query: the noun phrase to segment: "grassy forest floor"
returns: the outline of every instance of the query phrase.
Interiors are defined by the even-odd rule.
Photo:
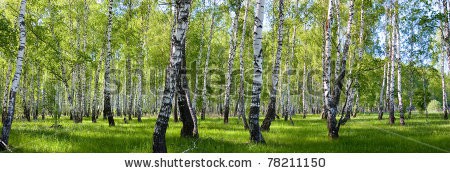
[[[304,120],[298,115],[294,116],[294,126],[283,120],[277,120],[273,122],[270,132],[262,132],[267,144],[263,145],[249,143],[249,132],[243,129],[242,124],[237,118],[231,117],[229,124],[223,124],[223,120],[219,117],[211,117],[206,120],[199,120],[199,132],[200,136],[198,140],[180,138],[181,122],[176,123],[171,119],[166,135],[168,151],[177,153],[185,151],[205,153],[224,152],[228,153],[243,152],[288,152],[292,153],[303,152],[321,153],[326,152],[350,153],[359,152],[450,152],[450,121],[443,120],[439,114],[432,114],[427,118],[421,115],[415,115],[410,119],[406,120],[406,126],[400,126],[397,117],[395,125],[389,125],[386,114],[384,120],[379,121],[375,114],[367,115],[361,114],[341,127],[339,140],[330,140],[327,136],[326,122],[320,119],[319,115],[310,115]],[[82,124],[75,124],[66,117],[62,117],[60,123],[63,127],[58,129],[50,128],[54,121],[49,117],[44,121],[29,122],[22,120],[14,120],[11,133],[10,144],[13,152],[70,152],[95,153],[152,152],[152,135],[156,117],[144,117],[143,123],[137,123],[136,118],[129,124],[124,124],[122,118],[116,117],[116,127],[109,127],[106,120],[99,120],[97,124],[92,123],[87,117]],[[192,146],[195,141],[196,147]]]

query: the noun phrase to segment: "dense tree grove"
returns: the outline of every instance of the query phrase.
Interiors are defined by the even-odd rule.
[[[70,0],[27,1],[2,0],[0,4],[0,87],[2,122],[0,150],[8,150],[10,131],[15,119],[23,119],[27,121],[41,121],[47,118],[54,118],[55,124],[51,127],[58,128],[59,118],[67,116],[75,123],[95,123],[106,120],[111,128],[117,124],[141,123],[143,117],[157,117],[153,135],[153,152],[167,152],[165,132],[170,123],[182,122],[180,137],[202,138],[201,120],[220,116],[225,124],[230,122],[229,117],[238,116],[243,130],[248,130],[250,142],[266,143],[261,131],[269,131],[273,121],[289,121],[294,126],[293,117],[309,118],[309,114],[322,114],[323,125],[327,127],[330,138],[335,139],[339,137],[339,129],[360,113],[376,113],[380,121],[401,126],[407,124],[412,112],[441,111],[443,119],[448,119],[448,105],[447,96],[450,65],[450,17],[448,0],[294,0],[290,1],[240,0]],[[386,121],[383,113],[390,118]]]

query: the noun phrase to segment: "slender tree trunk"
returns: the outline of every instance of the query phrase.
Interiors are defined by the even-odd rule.
[[[5,84],[3,96],[2,107],[2,123],[6,120],[7,114],[8,98],[9,94],[8,96],[10,82],[11,78],[10,80],[12,69],[12,65],[14,65],[10,62],[8,66],[8,68],[5,79]]]
[[[323,73],[322,79],[323,79],[324,104],[324,111],[323,113],[327,119],[327,123],[328,133],[329,136],[336,134],[338,133],[336,132],[334,127],[335,127],[337,123],[335,117],[332,117],[332,114],[330,114],[330,107],[329,105],[332,100],[331,99],[330,77],[331,73],[331,67],[330,63],[331,57],[331,29],[333,21],[333,0],[329,0],[328,3],[328,7],[327,18],[324,29],[324,37],[325,42],[324,47],[324,55],[322,59]],[[335,109],[334,115],[338,114],[337,113]],[[337,134],[335,137],[338,138]],[[322,118],[324,117],[323,115]]]
[[[240,11],[242,0],[236,0],[235,3],[236,3],[234,8],[235,12],[235,15],[233,20],[232,21],[232,35],[230,41],[230,45],[228,63],[228,67],[226,75],[226,80],[224,106],[224,123],[228,123],[229,112],[230,108],[230,96],[231,88],[232,76],[234,60],[236,52],[238,28],[238,23]]]
[[[389,108],[389,101],[390,85],[390,72],[391,66],[390,59],[390,55],[389,55],[385,58],[387,58],[387,71],[386,84],[385,101],[385,110],[383,111],[387,112]]]
[[[195,78],[194,89],[194,94],[192,102],[192,107],[195,113],[196,115],[197,113],[197,106],[198,88],[198,80],[199,76],[197,72],[197,71],[200,67],[200,63],[203,55],[204,34],[205,34],[205,19],[206,18],[202,17],[202,25],[201,38],[199,54],[197,59],[195,68],[194,69]],[[203,12],[204,10],[204,4],[205,4],[204,0],[202,0],[202,7],[201,11]]]
[[[363,61],[364,47],[364,27],[365,27],[364,15],[365,11],[364,10],[364,0],[362,0],[361,5],[360,21],[359,36],[358,56],[359,61],[357,62],[361,62]],[[356,76],[355,79],[355,84],[357,88],[355,88],[355,92],[354,92],[356,96],[355,105],[355,109],[353,115],[353,117],[356,117],[358,112],[359,104],[359,83],[358,76]]]
[[[127,54],[129,55],[125,55],[126,57],[126,86],[125,90],[126,98],[126,106],[124,107],[126,114],[124,114],[124,122],[127,123],[128,123],[126,115],[128,115],[128,120],[132,120],[133,103],[132,84],[132,78],[131,74],[132,72],[131,59],[131,55]],[[126,20],[126,27],[129,28],[129,21],[130,21],[132,17],[131,6],[131,1],[128,1],[127,6],[127,10],[128,16]],[[129,41],[127,36],[126,41],[127,45],[129,45]]]
[[[441,67],[441,78],[442,88],[443,102],[442,100],[443,107],[444,119],[448,118],[448,113],[447,102],[447,98],[445,82],[445,72],[444,68],[445,60],[445,56],[442,56],[441,62],[442,60]]]
[[[23,71],[23,78],[22,87],[20,87],[20,91],[22,92],[22,100],[23,112],[24,116],[29,123],[31,120],[30,115],[30,111],[28,102],[27,98],[28,92],[27,93],[28,84],[28,80],[27,78],[28,74],[28,70],[25,69],[27,69],[26,66]],[[27,62],[25,60],[24,62],[25,66]]]
[[[282,52],[283,40],[283,34],[284,12],[284,0],[279,0],[279,12],[278,35],[278,44],[276,53],[275,62],[273,69],[272,76],[272,83],[270,91],[270,99],[269,101],[267,113],[263,122],[261,126],[261,130],[264,131],[269,131],[270,129],[271,122],[275,119],[276,115],[276,104],[277,90],[279,78],[281,57]]]
[[[359,105],[359,94],[358,90],[354,91],[356,92],[355,96],[356,94],[355,103],[355,108],[353,114],[352,118],[353,117],[356,117],[358,112],[359,112],[359,108],[360,110]]]
[[[34,104],[34,109],[33,120],[38,120],[39,112],[39,105],[41,94],[41,74],[37,74],[37,98]]]
[[[335,5],[334,9],[336,13],[336,21],[337,31],[336,29],[337,34],[336,34],[338,42],[336,49],[336,54],[335,70],[335,79],[337,79],[340,71],[340,64],[342,48],[342,37],[341,26],[340,7],[340,0],[335,0]]]
[[[112,58],[111,51],[111,42],[112,22],[112,17],[113,13],[112,10],[112,6],[113,0],[109,0],[108,15],[107,36],[107,44],[106,48],[107,50],[107,54],[105,62],[105,71],[104,80],[105,84],[104,91],[104,107],[103,112],[104,116],[106,116],[108,120],[109,126],[115,126],[115,124],[111,108],[111,98],[110,77],[110,63]]]
[[[402,87],[401,78],[402,80],[401,73],[402,63],[400,53],[400,41],[399,22],[399,5],[397,0],[394,0],[394,11],[395,9],[394,16],[395,14],[394,21],[394,27],[395,37],[394,35],[395,43],[394,47],[395,46],[394,50],[395,50],[394,54],[396,54],[397,70],[397,83],[398,107],[400,115],[400,123],[401,125],[405,125],[404,118],[404,113],[402,97]]]
[[[249,129],[248,123],[247,120],[245,113],[245,91],[244,87],[245,82],[244,69],[244,60],[243,58],[244,54],[245,38],[246,28],[248,13],[248,8],[250,4],[250,0],[247,0],[245,8],[245,12],[244,17],[242,32],[240,46],[240,53],[239,57],[240,67],[240,77],[239,90],[238,103],[239,113],[241,117],[242,115],[242,120],[244,125],[244,129]]]
[[[266,143],[262,135],[259,125],[260,103],[260,97],[263,80],[262,75],[263,71],[262,64],[263,60],[262,37],[262,31],[264,16],[264,10],[265,0],[257,0],[255,18],[254,32],[253,42],[254,64],[253,86],[252,91],[252,97],[251,101],[249,119],[250,139],[252,142],[259,143]]]
[[[9,150],[8,147],[9,138],[13,119],[14,119],[14,115],[17,90],[19,86],[20,78],[22,71],[23,62],[25,50],[26,40],[25,13],[26,15],[26,0],[22,0],[21,2],[18,21],[19,21],[19,45],[18,54],[16,62],[16,68],[12,82],[11,89],[9,97],[9,102],[8,110],[6,118],[3,123],[2,134],[0,142],[0,150]]]
[[[170,66],[167,71],[165,87],[164,92],[164,96],[161,107],[160,112],[157,119],[153,136],[153,152],[158,153],[163,153],[167,152],[166,144],[165,139],[165,135],[172,106],[172,102],[174,94],[176,82],[176,79],[179,74],[179,70],[182,62],[183,54],[183,43],[185,42],[189,19],[189,12],[191,4],[191,0],[176,0],[176,7],[179,12],[176,31],[172,35],[172,39],[173,43],[171,50],[172,50],[172,54],[170,58]]]
[[[286,89],[287,95],[286,105],[287,107],[286,112],[289,117],[291,124],[294,125],[294,123],[292,119],[291,107],[291,102],[290,85],[291,67],[290,62],[294,60],[295,60],[295,55],[296,37],[296,30],[297,28],[295,24],[294,26],[292,36],[292,42],[290,56],[285,62],[286,69],[287,85],[287,91]],[[297,8],[298,4],[298,0],[297,0],[295,10],[295,11],[299,10]]]
[[[100,72],[102,64],[103,56],[104,51],[102,49],[102,53],[99,58],[97,62],[97,68],[95,72],[94,94],[92,106],[92,122],[95,124],[98,118],[99,112],[99,106],[98,108],[99,101],[99,97],[100,93],[99,88],[99,80]]]
[[[143,108],[142,108],[144,104],[143,99],[143,90],[144,62],[146,54],[146,49],[145,49],[147,37],[146,38],[146,33],[148,30],[148,23],[151,7],[150,3],[147,0],[147,10],[146,14],[142,18],[142,22],[141,24],[143,28],[142,32],[143,38],[143,40],[141,40],[141,45],[140,56],[138,60],[139,68],[140,70],[137,71],[138,84],[137,88],[138,92],[137,105],[137,114],[138,122],[142,122]]]
[[[389,89],[389,118],[390,124],[394,124],[395,122],[395,115],[394,117],[395,110],[394,99],[394,95],[395,79],[394,81],[395,73],[396,49],[395,42],[396,41],[395,36],[396,35],[394,30],[391,28],[395,26],[396,20],[395,22],[396,18],[395,15],[392,15],[393,11],[392,6],[390,3],[388,13],[390,21],[389,19],[388,21],[390,26],[389,31],[389,44],[390,50],[389,48],[390,56],[390,72]]]
[[[302,98],[303,112],[303,116],[304,120],[306,118],[307,110],[306,99],[307,83],[307,75],[306,66],[306,62],[304,62],[303,67],[303,74],[302,91]]]
[[[203,83],[202,98],[201,115],[201,119],[204,120],[205,118],[206,109],[207,105],[207,88],[208,74],[209,58],[210,60],[211,49],[212,39],[214,34],[215,18],[214,12],[215,10],[215,5],[216,1],[214,0],[213,1],[213,9],[211,12],[211,20],[210,33],[208,43],[207,53],[206,57],[204,70],[203,77]]]
[[[384,101],[383,97],[384,93],[384,90],[386,82],[387,72],[386,74],[387,66],[385,63],[384,68],[382,82],[382,84],[380,94],[379,106],[378,113],[378,120],[382,120],[383,116],[384,108],[383,109]]]
[[[449,20],[450,14],[448,13],[448,9],[447,4],[448,4],[447,0],[442,0],[443,12],[444,13],[446,17],[443,23],[444,23],[444,30],[443,32],[444,40],[443,42],[447,44],[444,44],[444,45],[448,62],[449,68],[450,70],[450,50],[449,39],[450,35]],[[443,83],[442,81],[443,89],[443,97],[445,97],[445,103],[443,100],[444,108],[444,114],[443,118],[446,120],[448,119],[448,115],[447,110],[448,107],[446,101],[445,87],[444,80],[444,76],[443,78]],[[441,63],[444,63],[444,59],[443,62]],[[444,68],[443,66],[442,68]],[[443,71],[442,73],[444,73]]]
[[[331,51],[328,55],[328,49],[332,49],[329,46],[331,41],[331,37],[330,35],[331,31],[332,17],[330,13],[332,9],[331,5],[334,1],[330,0],[329,5],[327,16],[327,20],[325,25],[323,25],[323,33],[322,54],[322,81],[323,85],[322,90],[323,90],[322,101],[322,109],[321,118],[323,119],[327,119],[328,115],[327,106],[326,101],[328,92],[330,92],[329,88],[329,84],[330,80],[328,79],[326,75],[328,74],[328,65],[326,61],[331,55]],[[312,111],[313,113],[314,115],[314,111]],[[315,85],[310,85],[313,86]]]
[[[346,119],[350,119],[350,117],[353,112],[353,101],[355,93],[355,89],[353,84],[355,81],[355,79],[350,75],[352,75],[354,65],[355,61],[355,57],[353,56],[350,60],[349,72],[349,76],[350,76],[347,80],[346,93],[346,101],[342,111],[344,114]]]
[[[428,121],[428,116],[427,103],[428,105],[427,100],[428,91],[427,82],[426,75],[425,73],[427,72],[423,72],[424,74],[422,75],[423,85],[423,94],[424,92],[423,99],[423,106],[425,110],[426,117],[426,121]]]

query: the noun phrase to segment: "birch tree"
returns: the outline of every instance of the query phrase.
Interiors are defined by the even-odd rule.
[[[107,54],[105,62],[105,68],[104,81],[105,85],[104,90],[104,107],[103,112],[104,116],[108,119],[109,126],[115,126],[115,124],[112,112],[111,106],[111,102],[110,71],[111,70],[110,63],[112,58],[111,51],[111,42],[112,22],[112,14],[113,16],[112,6],[113,0],[109,0],[108,13],[107,37],[106,50]]]
[[[364,48],[364,30],[365,24],[364,17],[365,13],[364,8],[364,0],[362,0],[361,3],[360,23],[359,34],[358,56],[358,58],[360,64],[363,60]],[[355,104],[355,110],[353,114],[353,117],[356,117],[358,112],[359,102],[359,87],[360,87],[358,78],[359,74],[355,79],[355,90],[354,94],[356,95]]]
[[[127,54],[126,57],[126,86],[125,90],[126,98],[125,105],[124,109],[126,109],[126,114],[124,114],[124,123],[128,123],[126,115],[128,115],[128,120],[132,120],[133,101],[132,86],[132,78],[131,74],[132,72],[131,59],[131,55]],[[130,21],[132,17],[132,10],[131,8],[132,4],[131,0],[127,0],[127,10],[128,16],[127,14],[126,25],[128,31]],[[128,37],[126,37],[126,46],[130,45],[129,41],[130,42]]]
[[[383,109],[384,104],[384,100],[383,98],[385,85],[387,80],[386,79],[387,75],[386,70],[387,72],[387,66],[389,65],[385,64],[384,67],[382,82],[382,86],[381,87],[379,103],[378,110],[378,120],[382,120],[383,115],[384,111],[384,107]]]
[[[186,38],[186,34],[188,26],[190,9],[191,4],[191,0],[176,0],[176,6],[178,13],[176,29],[174,33],[172,33],[171,39],[174,44],[172,45],[171,50],[170,65],[167,70],[166,80],[165,85],[162,102],[159,114],[156,123],[153,135],[153,152],[158,153],[166,153],[167,151],[165,136],[172,107],[172,102],[174,94],[177,76],[178,76],[183,54],[183,45],[182,45]]]
[[[209,70],[208,69],[211,51],[211,47],[212,41],[214,35],[215,17],[214,13],[215,9],[216,0],[213,0],[213,8],[211,12],[211,18],[210,33],[208,41],[207,55],[206,55],[204,71],[203,76],[203,83],[202,96],[201,115],[201,119],[204,120],[205,118],[206,109],[207,105],[207,88],[208,74]]]
[[[450,15],[448,12],[448,4],[447,0],[442,0],[442,11],[446,18],[444,18],[443,25],[444,28],[442,32],[444,33],[442,34],[444,38],[443,39],[445,50],[448,62],[449,70],[450,68],[450,46],[448,40],[449,42],[450,36],[449,20]],[[448,118],[447,110],[445,110],[443,118],[447,120]],[[443,90],[444,90],[444,86],[445,84],[443,82]],[[443,102],[443,104],[446,104],[446,102]],[[443,107],[446,108],[447,108],[447,106]],[[446,91],[442,91],[444,92]]]
[[[263,82],[262,74],[263,70],[262,65],[263,60],[262,47],[262,31],[264,16],[264,10],[265,0],[257,0],[256,6],[254,30],[253,35],[253,42],[254,64],[253,86],[252,89],[252,96],[250,108],[249,118],[250,140],[256,143],[266,143],[262,135],[261,130],[259,126],[260,100],[261,89]]]
[[[397,70],[397,81],[398,107],[400,115],[400,123],[401,125],[405,125],[404,117],[404,113],[402,97],[402,78],[401,74],[402,68],[402,64],[400,52],[400,40],[399,21],[399,7],[398,0],[394,0],[395,18],[395,23],[394,27],[395,37],[394,36],[395,42],[395,48],[396,52],[393,52],[396,54]]]
[[[276,102],[277,90],[279,79],[281,56],[282,52],[283,40],[283,34],[284,12],[284,0],[279,0],[279,8],[278,6],[279,14],[279,19],[278,28],[277,35],[278,33],[277,45],[277,49],[276,54],[275,61],[272,74],[272,83],[270,91],[270,99],[269,101],[267,113],[263,122],[261,126],[261,130],[265,131],[269,131],[270,129],[271,122],[275,119],[276,115]]]
[[[93,123],[96,123],[98,118],[99,113],[99,98],[100,93],[99,84],[99,79],[101,67],[102,66],[103,54],[104,51],[102,49],[102,52],[97,61],[97,68],[95,72],[94,87],[94,93],[92,107],[92,116],[91,118]]]
[[[232,21],[232,34],[229,45],[230,45],[229,51],[228,66],[226,76],[225,97],[224,102],[225,100],[224,107],[224,123],[228,123],[228,119],[230,110],[230,96],[231,88],[232,76],[234,60],[236,52],[238,28],[238,22],[239,16],[242,0],[234,0],[234,4],[230,5],[233,7],[235,15]]]
[[[442,107],[444,115],[444,120],[446,116],[447,117],[448,117],[448,113],[447,100],[446,88],[445,81],[445,56],[442,56],[441,61],[441,76],[442,90],[443,102],[442,100],[443,107]]]
[[[16,61],[16,67],[13,79],[9,96],[7,115],[4,121],[3,120],[2,134],[0,142],[0,150],[9,150],[8,146],[11,128],[14,117],[16,98],[16,94],[19,86],[20,78],[22,73],[22,69],[25,51],[26,41],[26,28],[25,24],[26,6],[26,0],[22,0],[20,6],[18,22],[19,26],[19,44],[18,53]]]
[[[396,24],[395,9],[391,9],[392,17],[391,15],[390,33],[390,51],[390,72],[389,91],[389,120],[390,124],[394,124],[395,122],[395,115],[394,117],[395,110],[394,99],[394,95],[395,79],[394,81],[395,73],[396,51],[397,51],[396,42],[396,33],[394,29],[393,28]],[[389,4],[390,8],[392,8],[392,4]]]
[[[325,58],[325,66],[326,64],[324,75],[324,87],[326,98],[325,102],[327,107],[328,116],[327,117],[327,124],[329,136],[334,139],[339,137],[339,131],[340,125],[344,124],[347,120],[344,115],[340,117],[339,122],[335,119],[338,112],[337,106],[339,105],[339,100],[341,92],[343,85],[343,81],[345,77],[346,69],[346,63],[348,55],[349,48],[351,40],[351,29],[353,21],[354,11],[354,0],[349,0],[349,10],[350,10],[348,23],[347,24],[347,30],[345,35],[345,39],[342,58],[340,64],[340,71],[338,76],[335,80],[333,94],[331,94],[330,89],[330,82],[331,69],[330,65],[331,53],[331,24],[333,5],[333,0],[330,0],[329,3],[326,31]]]
[[[200,68],[200,64],[203,54],[204,35],[205,33],[205,19],[206,18],[202,17],[202,22],[201,39],[199,47],[199,54],[197,58],[196,64],[196,68],[194,70],[195,77],[194,86],[194,94],[192,102],[192,107],[195,113],[196,115],[197,113],[197,106],[198,88],[198,80],[199,76],[196,70]],[[201,11],[204,12],[204,6],[205,2],[206,1],[202,0]]]
[[[245,113],[245,109],[244,86],[245,79],[244,76],[244,60],[243,58],[244,54],[245,38],[246,28],[248,13],[248,8],[250,4],[250,0],[247,0],[245,7],[245,11],[243,25],[241,38],[240,47],[239,63],[240,65],[239,69],[240,75],[239,89],[238,100],[238,111],[240,116],[242,116],[242,120],[244,125],[244,129],[248,129],[249,128]]]

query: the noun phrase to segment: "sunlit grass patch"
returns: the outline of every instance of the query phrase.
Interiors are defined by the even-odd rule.
[[[450,122],[442,119],[439,114],[430,114],[427,119],[424,115],[414,115],[412,119],[406,119],[406,126],[400,126],[397,119],[395,125],[390,125],[385,114],[385,120],[377,120],[377,115],[367,115],[361,114],[357,117],[352,119],[345,125],[341,127],[339,140],[332,140],[327,137],[326,121],[321,119],[318,115],[309,115],[305,120],[299,115],[294,116],[294,127],[288,121],[280,120],[273,121],[270,132],[262,132],[267,144],[256,144],[250,143],[248,130],[244,130],[242,123],[236,117],[231,117],[228,124],[224,124],[220,117],[209,117],[205,120],[199,120],[199,139],[188,139],[180,137],[181,122],[176,123],[171,120],[166,135],[168,152],[204,152],[208,153],[217,152],[233,153],[258,152],[287,152],[291,153],[306,152],[386,152],[450,152]],[[62,117],[61,122],[62,128],[57,129],[49,127],[54,123],[52,119],[29,122],[21,120],[14,121],[11,134],[10,145],[14,152],[80,152],[85,153],[98,152],[102,153],[139,152],[147,153],[152,151],[152,137],[156,116],[142,118],[144,122],[138,123],[135,119],[128,124],[124,124],[122,118],[116,118],[116,127],[109,127],[107,121],[100,120],[96,123],[92,123],[87,117],[81,124],[75,124],[66,117]]]

